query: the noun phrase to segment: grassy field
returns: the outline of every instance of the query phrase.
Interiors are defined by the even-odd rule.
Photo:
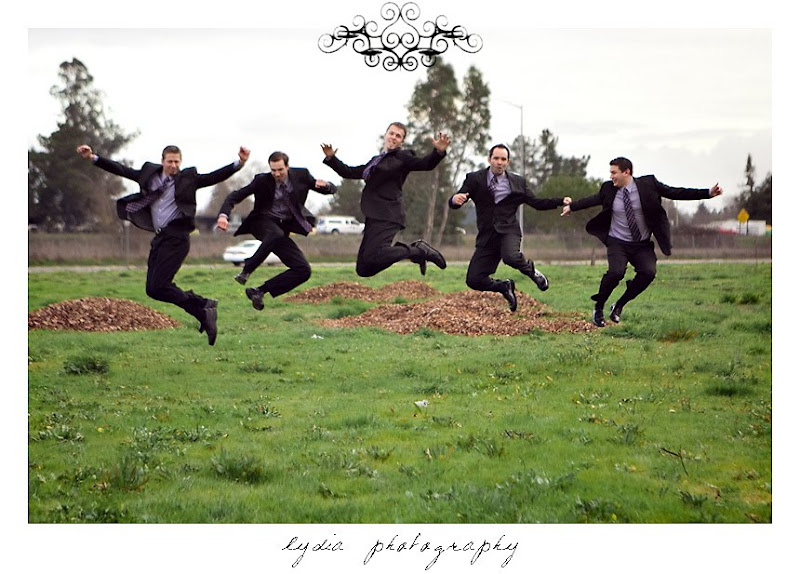
[[[343,300],[306,305],[270,298],[263,312],[254,311],[228,267],[185,268],[176,279],[180,286],[219,299],[219,339],[211,348],[188,314],[145,297],[144,270],[34,273],[28,275],[28,311],[64,300],[95,296],[131,299],[177,318],[184,326],[164,331],[109,333],[28,331],[28,520],[37,523],[772,523],[772,268],[770,264],[662,264],[654,285],[625,309],[624,323],[586,334],[532,332],[520,337],[461,337],[425,330],[407,336],[375,329],[322,328],[317,321],[361,312],[372,304]],[[499,275],[515,278],[519,288],[559,312],[590,311],[591,300],[604,266],[547,266],[551,289],[540,294],[528,279],[503,266]],[[356,278],[352,267],[317,267],[305,288],[354,280],[373,287],[419,277],[414,265],[398,265],[370,280]],[[431,270],[423,280],[443,293],[465,290],[463,264]],[[277,270],[259,270],[256,281]]]

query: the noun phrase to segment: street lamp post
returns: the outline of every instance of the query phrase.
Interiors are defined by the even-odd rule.
[[[506,100],[500,100],[502,102],[517,108],[520,113],[520,151],[519,151],[521,159],[521,174],[524,180],[526,178],[525,146],[524,135],[524,112],[523,105],[514,103]],[[523,229],[523,211],[524,203],[519,206],[518,216],[521,232]],[[523,244],[522,243],[523,239],[521,239],[520,248],[522,251]],[[524,239],[524,234],[522,236]]]

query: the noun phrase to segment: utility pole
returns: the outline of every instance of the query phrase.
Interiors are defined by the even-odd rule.
[[[500,100],[502,102],[517,108],[520,114],[520,149],[519,151],[521,159],[521,174],[524,179],[526,178],[525,145],[524,138],[524,110],[523,105],[514,103],[506,100]],[[524,204],[520,204],[518,212],[518,215],[521,231],[523,230],[523,210]],[[523,249],[524,234],[523,233],[520,247],[521,252]]]

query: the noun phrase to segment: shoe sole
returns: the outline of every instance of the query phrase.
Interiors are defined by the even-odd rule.
[[[246,295],[251,301],[254,308],[259,311],[264,309],[264,305],[262,300],[259,305],[256,300],[255,301],[251,295],[252,291],[248,290],[246,290]]]

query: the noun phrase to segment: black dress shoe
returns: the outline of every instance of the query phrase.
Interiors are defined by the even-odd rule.
[[[606,324],[603,313],[603,309],[598,309],[596,308],[593,312],[592,318],[592,322],[595,326],[600,327],[604,327]]]
[[[618,303],[613,303],[610,308],[610,320],[616,323],[620,323],[621,319],[621,315],[623,307],[618,305]]]
[[[234,275],[234,280],[243,285],[245,285],[249,277],[249,273],[240,272],[240,273],[235,276]]]
[[[501,292],[502,296],[509,302],[509,308],[511,312],[515,312],[517,308],[517,298],[515,292],[515,285],[514,281],[509,279],[504,281],[504,288]]]
[[[217,335],[217,310],[218,300],[208,300],[205,307],[201,310],[202,317],[199,329],[201,333],[205,331],[207,334],[209,346],[210,345],[214,346]]]
[[[539,271],[535,269],[532,278],[533,280],[541,291],[546,291],[549,287],[549,282],[544,274]]]
[[[422,252],[425,261],[431,261],[441,269],[445,269],[447,264],[442,254],[428,243],[424,240],[420,239],[411,243],[410,247],[416,247]],[[424,276],[423,265],[420,262],[421,271]]]
[[[246,288],[245,292],[247,297],[251,300],[254,308],[259,311],[264,309],[263,296],[262,292],[255,288]]]

